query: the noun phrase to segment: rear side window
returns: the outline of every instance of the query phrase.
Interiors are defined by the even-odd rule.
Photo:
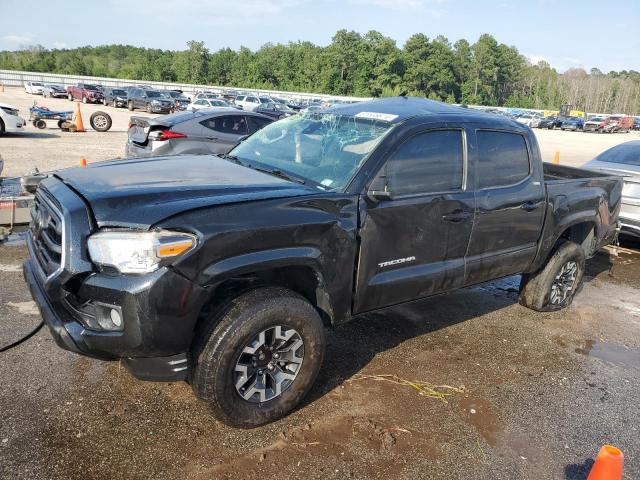
[[[515,133],[487,131],[477,131],[477,138],[478,163],[477,170],[479,188],[501,187],[515,184],[525,179],[530,174],[530,163],[526,143],[523,136]]]
[[[259,117],[248,116],[249,133],[254,133],[273,121]]]
[[[231,116],[221,116],[210,118],[201,122],[202,125],[209,129],[222,133],[240,135],[246,135],[248,132],[246,121],[244,115],[235,115]]]
[[[437,130],[416,135],[401,145],[389,160],[386,173],[390,192],[396,196],[442,192],[461,189],[463,182],[463,145],[462,132],[458,130]]]

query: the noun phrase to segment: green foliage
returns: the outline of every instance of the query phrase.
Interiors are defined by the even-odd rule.
[[[556,110],[562,103],[571,103],[575,108],[596,112],[623,112],[636,115],[640,110],[640,73],[635,71],[610,72],[606,74],[594,67],[588,73],[578,68],[560,74],[544,62],[531,66],[515,47],[502,44],[490,35],[484,34],[473,45],[463,38],[452,44],[442,35],[432,39],[421,33],[411,36],[401,49],[393,39],[372,30],[363,35],[355,31],[339,30],[327,47],[321,47],[307,41],[285,44],[266,44],[255,52],[243,46],[238,50],[226,48],[211,53],[202,41],[190,41],[182,52],[117,45],[48,50],[41,46],[33,46],[21,51],[0,51],[0,69],[73,74],[154,81],[172,81],[184,83],[372,97],[392,96],[404,91],[410,94],[453,103],[496,105]]]

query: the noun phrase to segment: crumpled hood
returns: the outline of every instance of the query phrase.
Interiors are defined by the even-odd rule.
[[[77,192],[87,201],[99,227],[116,226],[139,228],[147,228],[173,215],[197,208],[256,200],[296,196],[317,193],[312,188],[245,167],[213,155],[182,155],[141,159],[118,160],[96,163],[84,168],[72,168],[57,172],[55,176]]]

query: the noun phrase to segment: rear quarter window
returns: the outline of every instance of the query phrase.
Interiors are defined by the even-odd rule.
[[[478,188],[482,189],[508,186],[516,184],[528,177],[531,169],[527,146],[524,136],[518,133],[491,131],[476,131],[478,157],[477,168]]]

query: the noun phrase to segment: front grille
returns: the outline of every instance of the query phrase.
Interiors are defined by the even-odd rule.
[[[40,189],[35,195],[34,206],[31,211],[32,220],[30,224],[30,229],[33,241],[34,251],[35,256],[38,263],[47,276],[51,275],[59,269],[62,263],[63,245],[63,226],[62,215],[54,204],[53,200],[49,199]]]

